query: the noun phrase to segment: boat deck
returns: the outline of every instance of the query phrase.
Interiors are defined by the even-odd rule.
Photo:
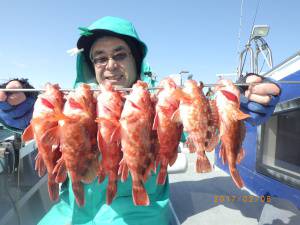
[[[246,189],[238,189],[233,182],[230,176],[222,170],[215,168],[212,173],[197,174],[195,171],[196,156],[187,153],[188,164],[188,168],[185,173],[169,175],[170,182],[171,204],[176,214],[178,223],[185,225],[227,225],[238,224],[249,225],[276,224],[280,225],[287,224],[300,224],[300,211],[291,203],[282,199],[272,198],[270,203],[261,202],[260,198],[256,203],[257,195]],[[209,153],[208,156],[212,163],[214,160],[214,153]],[[173,223],[177,221],[175,218]]]

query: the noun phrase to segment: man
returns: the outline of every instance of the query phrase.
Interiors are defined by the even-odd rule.
[[[120,87],[130,87],[139,79],[147,82],[151,86],[155,85],[149,76],[148,78],[145,74],[149,69],[144,61],[147,51],[147,47],[139,38],[132,24],[128,21],[119,18],[111,17],[105,17],[96,21],[87,28],[80,28],[83,32],[77,43],[78,49],[84,50],[77,55],[77,75],[74,87],[82,82],[96,85],[104,80],[108,80],[114,85]],[[151,175],[145,185],[151,203],[148,207],[134,206],[132,201],[131,190],[132,185],[130,177],[125,183],[118,182],[118,191],[116,197],[110,206],[105,204],[105,195],[107,183],[107,178],[103,183],[98,184],[97,179],[90,184],[84,184],[84,190],[86,203],[84,207],[78,207],[75,200],[71,184],[69,180],[62,185],[60,196],[60,202],[53,206],[40,222],[39,224],[111,224],[115,225],[128,224],[143,224],[147,225],[154,224],[169,224],[169,186],[168,179],[163,186],[156,185],[156,174]],[[256,95],[256,87],[247,92],[250,99]],[[269,96],[270,92],[266,90],[263,92],[259,92],[259,96]],[[273,83],[269,89],[279,89]],[[259,99],[257,104],[262,108],[266,107],[260,104]],[[18,106],[12,106],[14,110],[18,110]],[[264,105],[269,105],[266,100]],[[260,117],[265,117],[261,112]],[[269,110],[275,110],[273,106]]]

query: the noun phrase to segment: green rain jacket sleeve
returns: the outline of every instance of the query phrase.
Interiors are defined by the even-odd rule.
[[[146,207],[142,206],[134,206],[132,198],[132,183],[130,175],[125,183],[119,181],[117,185],[117,194],[111,205],[106,205],[106,189],[108,182],[107,177],[103,182],[99,184],[96,178],[91,184],[84,184],[85,202],[85,207],[79,207],[76,203],[70,178],[62,185],[60,195],[60,201],[54,205],[46,215],[42,219],[38,225],[74,224],[115,225],[123,225],[127,224],[134,225],[149,225],[156,224],[165,225],[169,224],[169,183],[167,178],[165,185],[157,185],[156,181],[157,174],[152,173],[145,184],[146,189],[150,199],[150,205]],[[96,29],[104,29],[132,37],[139,41],[144,49],[144,54],[146,54],[147,49],[145,44],[140,41],[131,23],[125,20],[113,17],[105,17],[97,21],[87,28],[80,28],[84,31],[82,35],[90,35]],[[74,86],[77,86],[80,82],[95,85],[96,82],[92,70],[88,65],[82,52],[77,57],[77,77]],[[147,82],[150,86],[154,86],[156,82],[144,74],[151,70],[147,63],[142,63],[141,74],[141,79]]]

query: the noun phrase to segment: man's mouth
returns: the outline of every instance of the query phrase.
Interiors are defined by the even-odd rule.
[[[121,75],[116,75],[118,76],[113,76],[105,77],[105,80],[114,81],[119,81],[124,77]]]

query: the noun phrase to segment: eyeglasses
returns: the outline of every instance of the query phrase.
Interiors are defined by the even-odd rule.
[[[93,64],[97,67],[102,67],[106,66],[109,60],[112,59],[116,62],[119,63],[126,60],[126,59],[132,54],[124,51],[122,52],[117,53],[114,55],[109,57],[107,56],[100,56],[93,59],[92,60]]]

